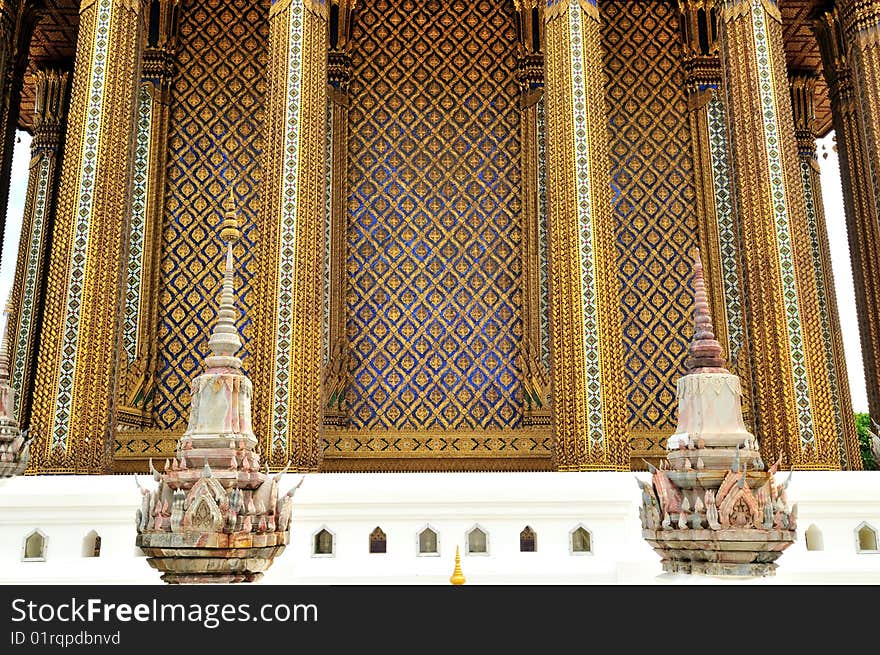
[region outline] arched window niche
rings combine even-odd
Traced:
[[[527,524],[520,534],[520,552],[537,552],[537,536],[535,531]]]
[[[417,554],[420,556],[440,556],[440,551],[439,532],[430,525],[425,525],[419,532],[417,536]]]
[[[22,561],[29,562],[46,561],[46,555],[48,536],[39,529],[35,529],[24,538],[22,546]]]
[[[371,533],[369,537],[369,554],[383,554],[387,552],[387,538],[385,533],[378,525]]]
[[[95,558],[100,557],[101,549],[101,537],[95,530],[91,530],[83,539],[82,556],[88,558]]]
[[[569,540],[570,554],[575,555],[589,555],[593,553],[592,533],[582,524],[580,524],[570,531]]]
[[[469,555],[489,555],[489,536],[487,531],[479,525],[474,525],[466,534],[466,553]]]
[[[319,531],[315,532],[312,537],[312,557],[331,557],[335,556],[335,534],[325,527],[322,527]]]
[[[807,551],[824,551],[824,539],[822,531],[815,524],[811,524],[805,532],[805,542]]]
[[[861,522],[855,531],[857,552],[862,554],[875,553],[880,553],[880,548],[878,548],[878,534],[876,528],[866,522]]]

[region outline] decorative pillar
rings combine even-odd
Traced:
[[[131,197],[131,168],[119,155],[133,151],[135,100],[140,74],[141,5],[134,0],[84,0],[81,5],[68,125],[55,223],[52,232],[45,310],[42,324],[31,423],[36,438],[32,452],[33,470],[44,473],[102,473],[107,471],[115,428],[113,382],[120,338],[118,326],[120,317]]]
[[[49,236],[53,229],[69,96],[69,72],[58,68],[41,68],[36,71],[35,87],[35,105],[29,176],[17,262],[10,304],[10,312],[8,332],[11,346],[10,382],[15,392],[16,406],[20,424],[26,426],[30,424],[37,356],[45,298],[43,291],[46,282],[49,253]]]
[[[550,388],[550,323],[547,234],[546,171],[546,110],[544,94],[544,5],[537,0],[516,0],[515,5],[519,39],[518,44],[517,76],[520,87],[521,157],[523,210],[522,233],[523,307],[523,335],[520,356],[524,397],[523,426],[550,426],[552,419]]]
[[[811,257],[817,285],[817,295],[826,364],[828,370],[841,468],[846,469],[862,469],[844,354],[821,190],[816,148],[814,99],[816,76],[813,72],[793,72],[789,75],[795,132],[809,231]]]
[[[743,414],[748,425],[753,423],[750,383],[751,377],[748,339],[746,334],[740,226],[735,210],[730,167],[730,143],[726,104],[723,92],[723,75],[720,60],[717,17],[714,0],[679,0],[682,40],[682,59],[685,71],[695,180],[700,249],[704,256],[708,293],[720,317],[717,336],[728,354],[732,371],[743,380]]]
[[[782,20],[777,6],[770,0],[725,0],[720,7],[722,57],[731,121],[733,173],[741,221],[745,279],[749,302],[747,321],[756,412],[755,426],[769,460],[783,454],[783,465],[801,469],[840,469],[840,454],[834,405],[821,324],[817,282],[811,254],[809,229],[795,139],[782,36]]]
[[[346,232],[348,191],[347,176],[349,95],[348,87],[351,76],[351,59],[348,49],[355,1],[351,0],[334,0],[330,6],[327,87],[328,99],[325,141],[326,173],[325,177],[326,211],[324,231],[324,281],[323,298],[324,318],[322,387],[323,425],[341,427],[348,426],[348,410],[346,402],[346,392],[350,382],[350,345],[346,328],[347,246]]]
[[[255,364],[257,377],[258,434],[268,435],[265,456],[271,467],[283,466],[290,460],[295,471],[316,470],[323,454],[318,434],[321,421],[321,399],[322,329],[324,281],[324,245],[326,164],[324,160],[327,113],[327,6],[311,0],[277,0],[270,8],[270,39],[266,146],[263,173],[263,204],[259,227],[261,238],[260,299],[256,341],[261,344]]]
[[[611,210],[606,108],[598,7],[589,0],[550,2],[545,10],[549,217],[552,344],[552,379],[555,466],[560,470],[612,469],[629,469],[628,434],[624,411],[626,394],[620,313],[620,291],[615,271],[614,228]]]
[[[7,210],[13,154],[19,115],[21,94],[25,70],[27,66],[30,43],[34,28],[38,19],[38,12],[42,5],[42,0],[0,0],[0,251],[4,240]]]
[[[131,214],[123,295],[122,352],[117,380],[117,419],[120,429],[146,428],[153,425],[153,401],[158,339],[158,303],[163,210],[165,195],[167,137],[169,129],[170,97],[175,64],[179,0],[152,0],[148,29],[145,33],[141,80],[137,97]]]
[[[866,112],[874,111],[874,121],[878,120],[876,62],[870,67],[870,77],[860,78],[860,90],[856,85],[856,77],[867,73],[864,69],[872,52],[876,55],[867,38],[868,30],[857,39],[860,45],[851,52],[849,43],[855,36],[854,14],[849,11],[850,29],[845,33],[840,8],[832,8],[819,16],[814,25],[822,57],[824,74],[828,85],[838,152],[850,255],[851,259],[869,411],[872,417],[880,418],[880,223],[878,209],[878,189],[876,169],[876,148],[869,145],[865,128],[868,124]]]

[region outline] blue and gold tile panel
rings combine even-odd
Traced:
[[[617,264],[622,293],[622,323],[628,391],[628,420],[631,431],[645,434],[675,429],[675,382],[681,373],[690,336],[690,317],[692,304],[690,256],[697,234],[693,172],[683,73],[680,63],[678,14],[673,4],[657,1],[629,2],[602,2],[603,40],[606,46],[607,99],[609,110],[613,208],[617,225]]]
[[[185,423],[190,401],[189,382],[200,372],[205,355],[222,276],[218,228],[228,181],[233,182],[242,234],[235,246],[238,299],[243,314],[238,324],[243,344],[241,353],[245,369],[250,368],[252,351],[253,280],[256,273],[254,222],[258,205],[259,168],[266,83],[265,69],[268,49],[268,0],[202,0],[181,5],[178,58],[172,92],[166,196],[162,234],[159,309],[159,355],[154,416],[157,429],[176,429]]]
[[[361,6],[353,31],[349,156],[347,329],[352,350],[352,383],[347,400],[353,429],[416,429],[517,428],[521,422],[523,402],[517,358],[522,337],[521,244],[518,89],[515,74],[516,36],[511,5],[487,0],[377,0]]]

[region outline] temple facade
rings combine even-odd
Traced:
[[[30,436],[30,472],[95,474],[146,471],[149,461],[173,457],[191,406],[191,382],[202,370],[222,282],[221,206],[231,195],[241,232],[234,249],[243,371],[253,382],[253,427],[264,464],[293,471],[623,471],[660,463],[675,427],[676,389],[692,334],[691,252],[699,247],[718,340],[742,387],[744,426],[759,439],[762,459],[784,469],[849,470],[862,468],[843,354],[814,138],[836,130],[871,415],[880,418],[880,153],[880,0],[717,0],[258,0],[0,0],[0,206],[6,206],[16,127],[33,134],[28,192],[9,319],[9,375],[19,423]]]

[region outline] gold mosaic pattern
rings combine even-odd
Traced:
[[[841,151],[841,168],[851,168],[843,175],[856,183],[843,185],[845,195],[854,196],[850,204],[858,212],[848,217],[857,307],[861,316],[860,333],[869,410],[874,419],[880,420],[880,282],[880,226],[877,209],[880,200],[880,93],[880,12],[875,2],[854,1],[838,2],[835,12],[845,34],[844,42],[838,45],[842,64],[848,64],[850,70],[840,76],[847,89],[838,107],[841,117],[835,125],[838,140],[844,145]]]
[[[571,3],[564,1],[549,5],[545,14],[546,56],[548,230],[550,238],[552,337],[553,341],[554,463],[559,470],[629,469],[629,451],[624,410],[623,358],[620,329],[619,288],[614,269],[614,226],[611,214],[607,148],[608,122],[604,96],[599,15],[593,4]],[[590,229],[589,249],[583,232]],[[584,287],[585,278],[591,278],[589,288]],[[600,405],[601,423],[596,419]]]
[[[803,189],[799,174],[792,108],[783,50],[781,19],[774,3],[758,0],[726,0],[721,15],[722,49],[731,118],[734,171],[742,216],[763,218],[742,222],[745,273],[750,303],[748,317],[758,435],[768,462],[783,454],[783,464],[802,469],[839,469],[840,461],[828,372],[825,363],[816,280],[811,264],[810,243]]]
[[[516,358],[522,331],[521,306],[519,124],[515,70],[515,32],[511,7],[486,0],[375,1],[359,9],[353,32],[349,157],[348,329],[354,362],[348,399],[351,424],[357,428],[454,429],[464,427],[518,427],[522,412],[522,395]]]
[[[611,168],[614,213],[617,223],[617,270],[622,288],[622,314],[627,380],[627,406],[630,428],[635,432],[670,432],[676,425],[675,381],[683,372],[684,359],[692,328],[690,319],[692,304],[690,252],[697,243],[696,203],[683,72],[680,63],[679,18],[672,4],[658,1],[605,2],[601,3],[608,83],[606,95],[609,107]],[[639,450],[663,447],[659,439],[636,445]]]
[[[324,160],[327,100],[327,44],[326,5],[298,0],[282,0],[271,5],[270,22],[266,132],[265,177],[260,214],[260,267],[257,282],[260,300],[256,315],[257,342],[262,344],[255,361],[254,431],[263,438],[266,463],[276,468],[291,464],[294,470],[316,470],[322,460],[318,432],[321,421],[321,383],[324,247],[326,169]]]
[[[119,152],[127,152],[133,128],[135,86],[137,79],[136,44],[138,20],[137,5],[123,0],[83,2],[68,130],[66,139],[56,219],[53,229],[46,300],[35,387],[32,429],[36,436],[31,467],[34,471],[58,473],[104,473],[109,463],[104,438],[112,400],[112,377],[118,320],[114,305],[107,300],[116,297],[121,281],[120,255],[123,251],[123,217],[128,207],[129,168],[119,165]],[[100,106],[90,95],[89,82],[102,62],[105,67]],[[65,346],[73,316],[77,317],[76,358]],[[105,39],[107,52],[115,55],[102,60],[92,52]],[[83,182],[92,174],[100,183],[84,188]],[[101,106],[102,116],[88,115],[87,108]],[[81,298],[77,307],[70,304],[70,298]],[[88,216],[79,212],[88,205]],[[81,293],[71,288],[80,284]],[[53,433],[53,426],[65,429]],[[81,278],[73,274],[82,269]]]
[[[838,149],[848,239],[851,257],[857,310],[860,317],[859,325],[869,410],[875,416],[880,415],[880,367],[875,364],[880,361],[880,285],[873,284],[871,280],[880,279],[880,224],[876,219],[876,201],[873,184],[853,184],[853,181],[866,179],[869,162],[862,128],[861,111],[856,102],[853,74],[846,53],[838,11],[832,9],[823,14],[817,30],[817,37],[822,53],[824,74],[828,82]],[[846,443],[849,464],[856,468],[861,462],[857,440],[848,439]],[[843,353],[840,331],[834,334],[836,352]],[[841,375],[840,381],[843,393],[847,379]]]
[[[254,303],[253,282],[256,272],[254,223],[257,211],[259,182],[268,33],[268,0],[205,0],[182,5],[179,31],[178,62],[173,84],[159,303],[159,355],[155,404],[155,425],[162,429],[173,429],[185,423],[190,400],[189,385],[207,354],[207,336],[215,316],[215,298],[221,279],[218,227],[226,181],[233,179],[242,238],[236,244],[238,302],[243,313],[239,325],[243,346],[241,353],[246,371],[250,369],[252,322]]]

